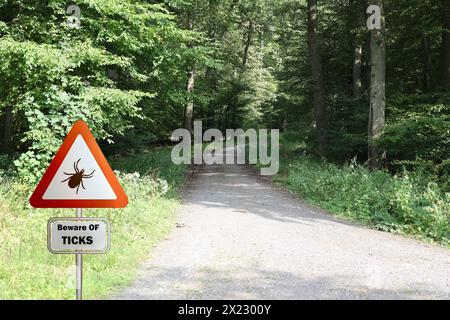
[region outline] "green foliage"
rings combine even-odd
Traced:
[[[176,217],[175,212],[179,204],[176,195],[178,189],[184,181],[184,167],[174,165],[166,161],[170,156],[170,148],[160,149],[126,157],[116,157],[111,161],[113,168],[119,171],[118,176],[130,200],[129,205],[123,209],[89,209],[84,213],[90,216],[108,218],[114,230],[111,251],[105,255],[85,256],[85,274],[84,291],[86,299],[94,299],[106,297],[114,290],[129,283],[133,280],[138,263],[148,255],[148,249],[165,237],[172,228]],[[74,274],[72,255],[53,255],[46,249],[46,223],[51,216],[71,216],[71,209],[31,209],[27,200],[33,188],[28,184],[24,184],[15,177],[7,177],[0,175],[0,256],[0,299],[73,299],[75,295],[74,288],[70,284]]]
[[[119,168],[118,170],[122,172],[120,168],[124,168],[126,173],[127,172],[137,173],[139,177],[146,176],[158,181],[158,177],[163,177],[166,182],[167,182],[169,190],[173,189],[184,181],[183,171],[184,173],[186,167],[174,165],[171,161],[171,153],[169,152],[169,148],[151,148],[153,149],[140,151],[134,155],[125,157],[123,156],[112,156],[110,160],[112,167]],[[134,161],[130,161],[131,158]]]
[[[398,96],[389,106],[389,116],[385,134],[383,138],[380,142],[387,151],[390,157],[398,161],[413,161],[417,158],[431,162],[437,165],[441,164],[450,155],[450,142],[448,138],[450,134],[450,94],[444,94],[413,95],[405,96]]]
[[[328,140],[329,145],[326,156],[328,160],[340,163],[344,163],[349,161],[349,159],[356,159],[360,162],[364,162],[367,158],[367,147],[368,135],[367,131],[368,117],[368,109],[369,101],[366,99],[347,99],[337,95],[334,99],[329,99],[328,107],[330,112],[329,113]],[[315,142],[314,136],[310,135],[308,144],[314,148]]]
[[[450,193],[442,190],[430,175],[423,172],[411,172],[403,171],[394,176],[381,170],[371,171],[353,162],[349,165],[340,166],[297,154],[298,146],[293,138],[283,139],[283,149],[282,154],[288,155],[280,175],[277,179],[288,187],[292,192],[308,202],[343,217],[360,221],[380,230],[414,235],[418,237],[435,241],[446,245],[450,245]]]
[[[145,1],[121,1],[113,0],[91,1],[78,1],[82,16],[80,29],[69,29],[66,25],[66,1],[54,0],[47,3],[40,1],[4,1],[0,8],[0,20],[5,22],[0,28],[0,116],[6,108],[12,108],[13,118],[13,144],[16,157],[15,164],[22,179],[29,183],[35,183],[70,127],[79,118],[87,122],[97,139],[111,143],[137,125],[141,126],[141,130],[153,132],[155,137],[160,137],[159,124],[170,119],[169,127],[175,126],[179,105],[171,99],[173,92],[184,92],[185,73],[179,71],[185,67],[188,57],[196,56],[199,60],[208,53],[200,47],[193,53],[187,47],[187,42],[194,38],[201,38],[198,34],[178,28],[171,13],[161,4],[150,4]],[[164,115],[154,110],[162,105],[167,105]]]

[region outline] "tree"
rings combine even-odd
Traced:
[[[318,147],[318,153],[320,156],[324,156],[326,151],[326,126],[327,122],[326,113],[326,109],[325,92],[322,75],[322,67],[316,30],[317,26],[317,17],[318,11],[317,0],[308,0],[307,6],[308,24],[308,44],[312,78],[313,94],[313,101],[315,120],[315,128]]]
[[[369,121],[368,130],[369,141],[368,146],[368,163],[371,168],[380,168],[385,157],[384,153],[379,148],[377,141],[383,134],[385,123],[385,51],[384,30],[385,26],[383,10],[383,0],[373,0],[372,4],[376,6],[380,9],[380,14],[379,18],[380,28],[374,28],[370,31],[371,37],[370,47],[371,59],[371,72],[370,95]]]
[[[11,155],[11,139],[17,154],[14,163],[21,177],[32,182],[41,174],[73,122],[81,118],[88,122],[95,136],[103,142],[112,143],[127,131],[127,137],[138,126],[145,129],[149,127],[160,129],[159,123],[161,119],[174,119],[170,105],[164,109],[165,117],[148,117],[156,114],[155,105],[160,109],[161,104],[154,101],[157,92],[159,101],[169,101],[185,93],[186,74],[181,75],[180,71],[186,64],[184,57],[188,41],[187,31],[179,29],[173,21],[173,15],[161,4],[150,4],[146,1],[127,1],[101,0],[95,3],[88,1],[80,1],[82,17],[82,29],[71,29],[66,24],[66,3],[62,1],[18,1],[8,0],[0,2],[0,94],[1,136],[8,138],[1,145]]]
[[[441,62],[440,71],[441,69],[441,80],[443,88],[450,91],[450,0],[441,0],[442,4],[442,25],[443,29],[442,34]]]
[[[363,47],[364,39],[366,34],[364,20],[366,8],[365,4],[358,0],[349,0],[347,4],[343,9],[345,15],[347,19],[348,28],[353,38],[354,56],[352,72],[352,92],[355,99],[361,98],[363,87],[362,71],[363,57]]]
[[[4,152],[8,153],[11,152],[12,147],[13,129],[13,122],[12,107],[10,106],[6,106],[4,110],[4,117],[2,125],[4,127],[2,140],[0,144]]]
[[[361,44],[357,44],[355,48],[354,60],[353,67],[353,97],[356,98],[360,98],[362,89],[361,67],[362,65],[362,46]]]
[[[247,29],[245,42],[243,54],[242,65],[245,67],[247,64],[248,59],[249,49],[251,45],[253,32],[253,21],[250,20],[248,23],[248,27]]]
[[[431,58],[431,51],[429,43],[428,35],[424,32],[422,40],[423,54],[422,52],[423,60],[423,79],[424,89],[428,91],[434,89],[435,85],[435,83],[433,75],[433,68]]]
[[[191,133],[193,129],[192,122],[193,124],[194,103],[192,95],[194,89],[196,72],[195,65],[195,61],[191,61],[190,64],[191,64],[190,69],[188,72],[187,81],[187,101],[184,114],[184,128]],[[188,9],[187,18],[187,29],[191,31],[193,30],[193,21],[194,19],[192,10]],[[193,44],[189,42],[189,47],[192,48]]]

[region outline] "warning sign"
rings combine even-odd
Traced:
[[[49,220],[48,225],[48,248],[50,252],[63,254],[64,253],[106,253],[110,248],[110,227],[109,223],[106,219],[98,218],[54,218]]]
[[[30,199],[30,204],[35,207],[41,208],[118,208],[127,206],[128,199],[117,179],[86,124],[82,120],[76,122],[61,146]]]

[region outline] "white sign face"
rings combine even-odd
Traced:
[[[50,252],[63,254],[64,253],[106,253],[110,248],[110,226],[108,220],[101,218],[51,218],[48,223],[48,248]]]
[[[78,135],[59,168],[49,185],[42,198],[46,200],[115,200],[117,197],[88,147],[82,136]]]

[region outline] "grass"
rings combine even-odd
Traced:
[[[109,159],[112,167],[119,171],[118,175],[130,200],[128,207],[121,209],[85,209],[84,216],[104,217],[110,220],[112,231],[111,251],[104,255],[84,255],[84,299],[96,299],[106,297],[119,288],[133,281],[138,264],[148,255],[150,249],[166,236],[175,223],[176,211],[180,203],[177,197],[177,189],[183,184],[185,167],[173,165],[170,159],[170,148],[160,148],[129,156],[115,157]],[[73,209],[33,209],[27,203],[32,187],[21,184],[13,177],[0,178],[0,299],[73,299],[75,295],[74,286],[74,255],[53,255],[47,250],[46,237],[46,227],[49,217],[75,216]]]
[[[396,233],[412,235],[423,240],[450,246],[450,194],[442,190],[436,182],[435,178],[425,172],[404,172],[394,176],[382,170],[370,171],[366,168],[353,162],[345,166],[339,166],[304,154],[305,147],[301,140],[291,136],[286,135],[282,137],[280,157],[280,173],[273,179],[285,186],[295,195],[312,205],[326,210],[334,214],[350,220],[358,221],[373,228]]]
[[[370,171],[354,163],[346,166],[339,166],[303,155],[304,145],[301,140],[286,135],[282,137],[280,172],[274,179],[284,185],[294,194],[311,204],[350,220],[355,220],[377,229],[411,235],[448,246],[450,245],[450,195],[442,191],[429,175],[417,172],[393,176],[383,171]],[[117,156],[109,159],[113,168],[119,171],[118,175],[130,200],[128,207],[123,209],[109,209],[85,210],[85,216],[109,218],[112,226],[112,247],[110,252],[104,255],[85,255],[84,274],[84,294],[86,299],[97,299],[105,297],[131,282],[135,275],[137,265],[148,255],[150,248],[164,238],[173,227],[179,202],[177,195],[178,187],[183,184],[185,167],[172,165],[169,148],[159,148],[128,156]],[[0,299],[74,299],[74,255],[56,255],[49,253],[46,247],[46,227],[49,217],[74,216],[72,209],[33,209],[26,203],[33,188],[20,183],[12,176],[0,176]]]

